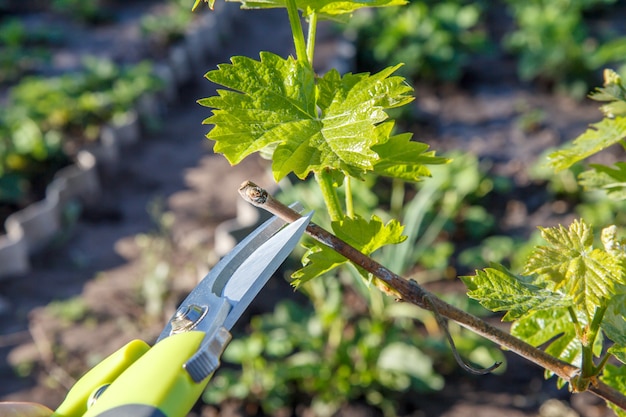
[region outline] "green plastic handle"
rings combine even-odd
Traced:
[[[197,351],[205,336],[205,332],[191,331],[170,336],[158,343],[136,361],[113,382],[84,415],[84,417],[91,417],[116,415],[115,409],[121,410],[133,407],[154,410],[153,414],[146,415],[173,417],[185,417],[197,401],[204,390],[210,378],[206,378],[198,383],[194,382],[183,366]]]
[[[94,392],[99,388],[114,381],[127,369],[150,349],[149,345],[140,340],[133,340],[106,358],[83,376],[72,388],[68,393],[64,401],[52,415],[52,417],[82,417],[87,411],[89,399]]]

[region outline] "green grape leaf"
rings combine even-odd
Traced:
[[[525,341],[533,346],[537,347],[549,342],[549,344],[546,348],[546,352],[568,363],[576,365],[580,360],[582,353],[582,346],[577,337],[575,325],[569,313],[567,308],[556,308],[549,310],[542,310],[533,312],[525,316],[514,322],[511,328],[511,334]],[[578,317],[584,324],[585,317]]]
[[[618,360],[624,364],[626,364],[626,346],[622,345],[614,344],[606,351],[612,355]]]
[[[567,230],[562,225],[548,229],[540,228],[542,236],[547,242],[548,246],[537,246],[529,258],[523,274],[528,275],[535,274],[546,277],[556,283],[555,290],[560,289],[573,299],[574,306],[580,311],[585,311],[589,316],[593,316],[596,307],[605,303],[607,298],[615,293],[615,285],[623,281],[623,271],[620,257],[603,250],[592,248],[593,236],[592,229],[582,221],[575,221]]]
[[[612,118],[613,117],[626,115],[626,89],[623,84],[620,76],[614,71],[609,69],[605,69],[604,74],[604,83],[603,87],[597,89],[589,95],[593,100],[609,103],[600,107],[601,111],[608,117]],[[617,40],[623,45],[624,39]],[[604,47],[609,47],[609,45],[604,45]]]
[[[626,392],[626,366],[616,366],[611,364],[607,364],[605,368],[603,373],[600,378],[602,382],[614,388],[618,391],[623,393]],[[615,412],[618,417],[626,417],[626,411],[615,405],[607,401],[607,405]]]
[[[593,190],[598,189],[606,191],[607,196],[615,200],[622,200],[626,199],[626,163],[622,162],[618,162],[612,167],[595,164],[591,164],[592,170],[584,171],[579,177],[579,183],[587,190]]]
[[[377,130],[381,136],[380,144],[372,146],[372,150],[379,155],[380,159],[374,166],[374,171],[381,175],[415,182],[421,180],[422,178],[431,176],[431,172],[425,165],[443,164],[448,163],[449,159],[441,157],[436,157],[434,152],[428,150],[429,146],[420,142],[411,141],[412,134],[406,133],[392,136],[393,122],[386,122],[377,126]],[[387,138],[387,142],[382,142]]]
[[[475,276],[460,277],[469,289],[468,296],[479,301],[482,306],[494,312],[507,311],[502,321],[510,321],[518,319],[532,311],[566,307],[572,304],[572,300],[545,287],[547,283],[539,281],[535,275],[530,277],[515,275],[503,266],[496,265],[492,267],[476,272]]]
[[[213,108],[213,115],[203,122],[215,125],[206,137],[216,141],[214,150],[223,154],[234,165],[250,154],[261,151],[273,157],[272,171],[277,182],[293,171],[302,180],[312,173],[327,169],[336,170],[355,177],[372,170],[381,157],[371,148],[388,140],[376,127],[388,117],[385,110],[411,102],[411,88],[402,77],[392,75],[399,66],[391,67],[372,75],[368,73],[339,75],[335,69],[317,80],[311,67],[290,57],[285,59],[268,52],[261,52],[259,61],[244,57],[233,57],[230,64],[224,64],[206,74],[206,78],[230,89],[218,91],[218,95],[200,100],[201,105]]]
[[[626,294],[619,294],[611,298],[601,324],[602,329],[608,338],[612,340],[617,345],[626,346]]]
[[[215,151],[222,153],[231,163],[236,164],[249,155],[270,146],[275,146],[283,141],[280,133],[290,127],[293,134],[303,134],[308,138],[310,134],[317,130],[315,116],[315,102],[309,98],[314,95],[315,88],[314,75],[311,69],[292,58],[286,59],[270,53],[262,52],[260,62],[246,57],[236,56],[231,58],[231,64],[220,64],[217,70],[208,72],[204,77],[231,90],[218,90],[218,95],[200,100],[199,104],[214,108],[213,115],[204,121],[205,124],[215,124],[207,136],[216,141]]]
[[[323,17],[331,18],[335,18],[350,14],[359,9],[367,7],[379,7],[400,6],[406,4],[407,0],[369,0],[365,1],[361,0],[355,1],[333,0],[296,0],[297,7],[307,16],[315,13]],[[243,8],[286,8],[286,0],[228,0],[231,1],[237,1],[241,3]]]
[[[388,244],[395,244],[403,242],[407,237],[402,234],[403,226],[396,220],[391,220],[385,225],[380,218],[373,215],[369,221],[358,216],[331,223],[335,235],[358,250],[367,255]],[[347,262],[347,259],[332,249],[326,246],[311,245],[307,247],[307,251],[303,257],[303,268],[293,273],[293,285],[297,287],[308,281],[332,270]]]
[[[626,135],[626,117],[616,117],[611,119],[606,118],[595,124],[591,124],[591,128],[587,130],[577,138],[568,146],[549,154],[548,157],[550,164],[557,171],[561,171],[590,156],[599,152],[604,149],[621,141]]]

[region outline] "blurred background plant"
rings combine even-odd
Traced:
[[[359,67],[377,70],[391,63],[405,63],[398,72],[410,79],[417,78],[444,81],[454,81],[460,78],[470,55],[485,51],[487,44],[486,32],[481,23],[481,16],[485,6],[480,2],[469,2],[460,0],[428,1],[411,1],[408,6],[403,7],[361,10],[349,23],[348,30],[357,33],[357,46]]]
[[[26,196],[33,190],[42,191],[50,177],[60,168],[68,164],[68,158],[62,153],[62,142],[59,132],[53,131],[44,132],[33,119],[22,115],[14,110],[0,114],[0,204],[8,205],[8,212],[4,213],[0,209],[0,214],[8,214],[14,209],[33,201]]]
[[[152,66],[147,62],[128,67],[121,67],[108,60],[86,58],[81,72],[51,77],[36,77],[24,78],[9,91],[7,104],[0,106],[0,202],[20,206],[27,204],[34,198],[40,197],[47,184],[59,168],[68,164],[77,147],[97,140],[102,126],[107,123],[113,123],[133,109],[136,102],[144,93],[159,91],[161,83],[152,72]]]
[[[504,4],[480,1],[449,0],[445,1],[413,0],[406,7],[369,10],[357,13],[349,25],[348,33],[356,37],[358,67],[366,69],[378,69],[391,63],[404,62],[404,67],[400,70],[408,79],[443,82],[458,81],[467,73],[469,62],[498,53],[513,55],[517,66],[517,74],[522,81],[532,81],[545,86],[561,88],[582,99],[590,87],[598,83],[601,69],[608,65],[624,66],[626,51],[626,34],[622,27],[607,22],[611,14],[623,12],[623,6],[614,0],[559,0],[555,1],[533,0],[506,0]],[[489,19],[505,22],[512,18],[512,24],[502,34],[490,26]]]
[[[84,140],[95,140],[98,136],[101,126],[118,116],[132,110],[135,103],[143,93],[158,91],[161,83],[153,73],[151,64],[146,62],[126,67],[119,66],[109,60],[86,57],[83,62],[83,69],[75,73],[70,73],[54,77],[35,77],[25,78],[10,90],[8,111],[19,112],[32,119],[45,131],[55,130],[72,137]]]
[[[173,312],[179,303],[180,291],[188,291],[185,286],[193,287],[207,272],[210,261],[205,249],[201,246],[183,247],[176,239],[173,234],[174,214],[165,210],[165,201],[161,198],[155,198],[148,204],[147,209],[154,226],[152,230],[146,233],[139,234],[134,237],[134,243],[137,248],[137,258],[140,264],[142,280],[137,295],[139,304],[143,306],[146,321],[161,323],[165,319],[169,319],[169,313]]]
[[[104,0],[98,0],[87,1],[77,0],[52,0],[51,5],[53,11],[67,15],[80,22],[93,25],[107,22],[112,19],[112,15],[104,6]]]
[[[626,49],[626,39],[623,32],[605,25],[593,25],[593,18],[601,22],[602,16],[613,12],[615,0],[560,0],[554,1],[532,0],[506,0],[509,10],[517,27],[504,38],[504,47],[517,56],[519,77],[524,81],[539,80],[545,83],[554,83],[567,87],[575,96],[582,97],[587,93],[589,86],[596,83],[601,69],[607,65],[618,63],[623,66]]]
[[[50,48],[63,42],[63,36],[61,31],[48,27],[29,28],[17,18],[7,18],[0,21],[0,84],[17,81],[22,76],[35,71],[50,60],[51,54]]]
[[[338,276],[330,274],[302,285],[303,293],[310,299],[311,307],[289,300],[281,301],[273,312],[253,318],[247,336],[234,338],[224,354],[224,361],[242,366],[240,371],[227,366],[219,370],[203,398],[208,404],[217,404],[228,399],[238,399],[260,406],[264,413],[274,415],[280,411],[289,413],[299,404],[309,404],[316,416],[329,416],[348,403],[362,401],[379,408],[385,416],[394,416],[402,405],[400,399],[406,392],[426,392],[442,389],[444,382],[441,372],[449,373],[454,367],[454,361],[432,317],[415,306],[403,303],[389,303],[383,294],[375,290],[358,290],[353,286],[360,278],[343,276],[346,270]],[[455,327],[453,331],[461,354],[482,365],[503,359],[498,349]]]
[[[192,12],[187,1],[183,0],[168,0],[160,7],[153,12],[144,15],[141,19],[140,25],[143,36],[148,39],[155,54],[164,53],[170,45],[182,40],[192,21],[197,15]]]

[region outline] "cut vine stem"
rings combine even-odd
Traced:
[[[449,304],[427,291],[413,280],[408,280],[396,274],[311,221],[306,230],[307,234],[340,254],[355,264],[374,275],[397,293],[400,301],[409,302],[451,320],[497,344],[538,365],[569,382],[571,386],[581,386],[576,383],[580,376],[580,368],[560,360],[496,327],[472,315]],[[239,187],[239,193],[247,202],[289,222],[297,221],[302,215],[273,198],[267,191],[250,181],[246,181]],[[592,377],[586,386],[586,390],[626,410],[626,396],[617,390]]]

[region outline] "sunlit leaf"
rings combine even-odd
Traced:
[[[591,164],[592,170],[585,171],[579,176],[580,183],[585,189],[590,190],[600,189],[605,191],[608,197],[617,200],[622,200],[626,199],[626,163],[622,162],[616,162],[613,167],[595,164]]]
[[[548,157],[552,166],[558,171],[566,169],[578,162],[591,156],[610,146],[620,142],[626,137],[626,117],[619,117],[611,118],[606,118],[599,122],[591,125],[591,127],[577,138],[568,146],[552,153]]]
[[[523,317],[515,322],[511,328],[511,333],[530,344],[537,347],[549,342],[546,352],[571,364],[577,365],[580,360],[582,352],[582,346],[576,335],[576,329],[572,319],[567,308],[557,308],[559,309],[543,310],[534,312]],[[579,317],[578,320],[584,320],[584,317]]]
[[[589,97],[597,101],[607,102],[608,103],[600,107],[606,117],[613,117],[626,115],[626,90],[621,79],[621,76],[614,71],[609,69],[605,69],[604,74],[604,86],[596,89]],[[620,43],[623,48],[624,45],[624,39],[619,39],[615,41]],[[607,47],[610,45],[605,45],[602,47]]]
[[[601,326],[607,337],[617,344],[623,347],[626,346],[626,294],[620,294],[611,298],[603,319]]]
[[[469,289],[468,296],[479,301],[481,305],[494,312],[505,311],[504,321],[509,321],[517,319],[533,311],[571,306],[572,300],[560,293],[554,292],[546,287],[546,283],[540,281],[535,277],[530,277],[515,275],[507,269],[501,266],[494,266],[481,271],[476,271],[476,275],[461,277]]]
[[[379,125],[389,117],[384,110],[404,105],[412,100],[411,88],[402,77],[392,75],[399,66],[391,67],[372,75],[368,73],[339,75],[334,69],[317,79],[310,66],[291,58],[284,59],[274,54],[262,52],[259,61],[244,57],[233,57],[230,64],[224,64],[206,74],[208,79],[230,90],[218,90],[218,95],[200,100],[200,104],[213,108],[213,115],[203,122],[215,125],[206,137],[216,141],[215,151],[223,153],[231,163],[236,164],[250,154],[262,151],[273,158],[272,170],[277,181],[292,172],[303,179],[311,173],[330,169],[357,177],[368,171],[373,171],[382,158],[374,149],[378,145],[383,145],[389,141],[389,129],[379,129]],[[439,158],[434,158],[422,148],[426,145],[410,144],[409,154],[421,157],[409,167],[417,175],[426,174],[417,165],[422,162],[441,163]],[[388,147],[377,148],[391,157],[398,153],[393,151],[394,139]]]
[[[392,220],[385,224],[375,215],[368,221],[358,216],[331,223],[336,236],[340,238],[363,253],[369,255],[378,249],[386,245],[400,243],[405,240],[406,236],[402,235],[403,227],[397,220]],[[294,285],[298,286],[331,270],[347,262],[346,258],[326,246],[313,245],[309,247],[303,259],[304,267],[293,274]]]
[[[387,122],[378,126],[378,130],[382,135],[381,143],[386,138],[390,138],[385,142],[371,148],[381,157],[374,167],[374,171],[382,175],[402,179],[408,181],[418,181],[424,177],[428,177],[432,174],[426,165],[443,164],[449,162],[448,158],[436,157],[434,152],[428,151],[429,147],[425,143],[416,142],[411,140],[411,134],[407,133],[391,136],[391,131],[393,127],[393,122]]]
[[[592,229],[582,221],[575,221],[567,230],[561,225],[555,228],[541,229],[542,236],[547,242],[547,246],[538,246],[531,255],[524,271],[525,275],[538,274],[557,283],[555,289],[560,289],[573,299],[574,304],[578,310],[587,312],[590,317],[594,314],[596,307],[604,303],[607,298],[614,293],[615,284],[623,282],[623,271],[620,258],[600,249],[593,249],[593,236]]]
[[[626,364],[626,345],[622,345],[614,344],[606,351],[612,355],[623,364]]]

